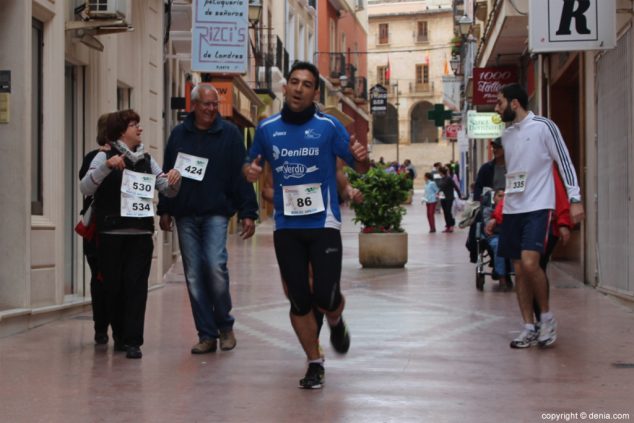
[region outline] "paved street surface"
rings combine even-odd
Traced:
[[[320,338],[326,354],[326,384],[323,390],[307,391],[296,388],[305,371],[305,358],[288,322],[288,305],[281,288],[272,243],[271,222],[259,225],[254,239],[244,243],[236,235],[230,236],[230,269],[238,345],[234,351],[192,356],[189,351],[197,339],[181,268],[177,265],[166,279],[166,285],[149,293],[143,360],[127,360],[124,353],[113,353],[112,347],[94,346],[91,313],[84,313],[0,340],[0,422],[519,422],[557,421],[582,421],[585,412],[587,421],[614,421],[620,413],[630,413],[623,421],[634,421],[634,308],[585,286],[553,267],[550,272],[553,310],[559,322],[559,338],[553,347],[545,349],[511,350],[508,345],[521,326],[514,292],[497,292],[488,277],[483,293],[475,290],[474,270],[464,245],[467,232],[429,234],[418,192],[404,222],[409,235],[409,261],[405,269],[363,270],[357,261],[357,228],[350,221],[352,214],[346,209],[344,229],[343,289],[347,298],[346,318],[352,335],[352,346],[347,356],[337,356],[329,345],[327,328]],[[442,216],[437,214],[437,225],[442,229]]]

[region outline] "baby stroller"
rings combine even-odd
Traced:
[[[478,210],[478,214],[473,224],[473,235],[472,248],[475,249],[475,275],[476,289],[482,292],[485,282],[485,276],[490,276],[493,280],[497,280],[502,276],[506,276],[507,280],[507,289],[512,287],[511,274],[509,270],[511,267],[509,262],[506,263],[506,271],[504,275],[498,275],[495,269],[495,253],[484,230],[487,217],[485,207],[491,207],[492,201],[493,191],[487,191],[482,198],[483,207]]]
[[[475,277],[476,289],[482,292],[485,282],[485,276],[489,276],[493,277],[493,264],[494,266],[493,251],[487,242],[482,220],[475,222],[475,240],[476,256]]]

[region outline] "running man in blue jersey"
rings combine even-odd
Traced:
[[[334,117],[318,112],[313,102],[319,88],[319,72],[315,66],[306,62],[297,62],[290,70],[287,84],[284,89],[285,101],[282,112],[262,121],[259,125],[243,171],[248,181],[255,182],[262,172],[262,159],[268,161],[273,171],[273,196],[275,228],[274,243],[278,263],[283,279],[287,282],[289,300],[291,304],[290,319],[294,330],[307,356],[308,368],[305,377],[300,380],[299,387],[309,389],[321,388],[324,382],[324,358],[320,355],[317,333],[317,326],[312,310],[313,303],[324,311],[331,330],[331,342],[336,352],[345,353],[349,349],[350,337],[342,316],[345,301],[340,291],[340,282],[342,262],[341,217],[337,195],[336,158],[339,157],[359,171],[364,172],[368,166],[367,148],[349,137]],[[312,291],[309,282],[309,263],[312,267],[314,280]]]

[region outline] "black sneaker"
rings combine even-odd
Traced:
[[[139,346],[128,346],[127,349],[126,358],[133,359],[138,359],[142,358],[142,352]]]
[[[309,363],[307,371],[304,378],[299,381],[299,388],[306,389],[321,389],[325,381],[325,369],[321,364],[317,363]]]
[[[107,333],[103,332],[96,332],[94,338],[95,343],[98,345],[103,345],[108,343],[109,339]]]
[[[343,354],[347,353],[350,347],[350,336],[346,325],[342,316],[339,322],[336,326],[330,326],[331,333],[330,338],[331,343],[336,352]]]

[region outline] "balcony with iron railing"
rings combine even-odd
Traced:
[[[256,68],[255,81],[255,91],[259,93],[265,93],[274,96],[273,91],[274,79],[280,80],[287,74],[289,65],[288,53],[284,47],[282,42],[278,36],[274,35],[268,37],[262,37],[257,47],[257,51],[254,54]],[[278,78],[273,78],[275,74]]]
[[[434,95],[434,81],[429,82],[421,82],[423,83],[415,82],[409,82],[409,93],[416,95]]]
[[[346,59],[344,53],[329,53],[329,75],[332,83],[338,83],[339,78],[343,75],[346,75]]]

